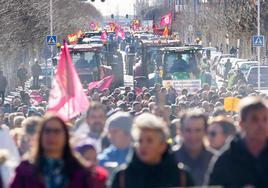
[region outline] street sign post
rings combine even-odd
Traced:
[[[253,43],[253,47],[264,47],[265,41],[263,40],[265,40],[263,35],[259,35],[261,36],[253,36],[252,41]]]
[[[48,46],[56,46],[57,42],[57,36],[55,35],[48,35],[46,38],[46,42]]]

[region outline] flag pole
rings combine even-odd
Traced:
[[[67,74],[65,75],[67,75],[66,79],[67,83],[67,90],[66,94],[67,108],[68,113],[67,116],[69,120],[70,116],[70,111],[69,96],[69,92],[67,91],[70,91],[70,87],[69,89],[70,86],[68,82],[69,82],[68,75],[69,71],[69,67],[68,64],[69,64],[66,51],[68,50],[65,48],[67,45],[67,43],[65,39],[63,41],[64,47],[64,51],[66,59],[65,64],[67,70]]]

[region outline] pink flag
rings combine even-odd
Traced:
[[[90,28],[91,30],[95,30],[96,28],[96,24],[93,22],[90,23]]]
[[[171,25],[172,23],[172,14],[170,13],[166,15],[161,18],[160,26],[161,25],[162,26]]]
[[[111,85],[114,79],[114,76],[110,76],[106,77],[103,79],[99,81],[89,83],[88,85],[88,89],[89,91],[93,89],[99,89],[97,90],[102,91],[109,88]]]
[[[116,32],[116,38],[120,38],[124,40],[125,38],[125,33],[123,29],[117,29]]]
[[[48,107],[48,112],[53,112],[65,120],[69,120],[77,116],[83,112],[86,111],[89,106],[89,102],[83,88],[79,78],[75,70],[66,41],[64,41],[64,48],[62,49],[60,58],[56,73],[53,81],[52,88],[50,92]]]
[[[105,29],[103,32],[102,30],[101,39],[101,40],[106,41],[108,37],[107,31]]]

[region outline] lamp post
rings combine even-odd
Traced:
[[[54,35],[53,34],[53,0],[50,0],[50,6],[49,4],[50,10],[50,36]],[[48,65],[46,60],[46,65],[45,78],[45,82],[48,87]],[[51,62],[52,64],[53,54],[53,46],[50,47],[51,53]]]
[[[260,48],[262,47],[258,46],[257,48],[257,52],[258,66],[258,91],[260,92],[261,87],[260,68],[261,64],[260,60],[261,62],[260,53]],[[258,14],[257,19],[257,35],[260,36],[260,0],[257,0],[257,16]]]

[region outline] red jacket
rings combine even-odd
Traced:
[[[108,178],[108,174],[107,170],[99,166],[95,167],[94,173],[93,171],[92,173],[92,178],[94,183],[93,184],[93,188],[106,188],[106,182]]]

